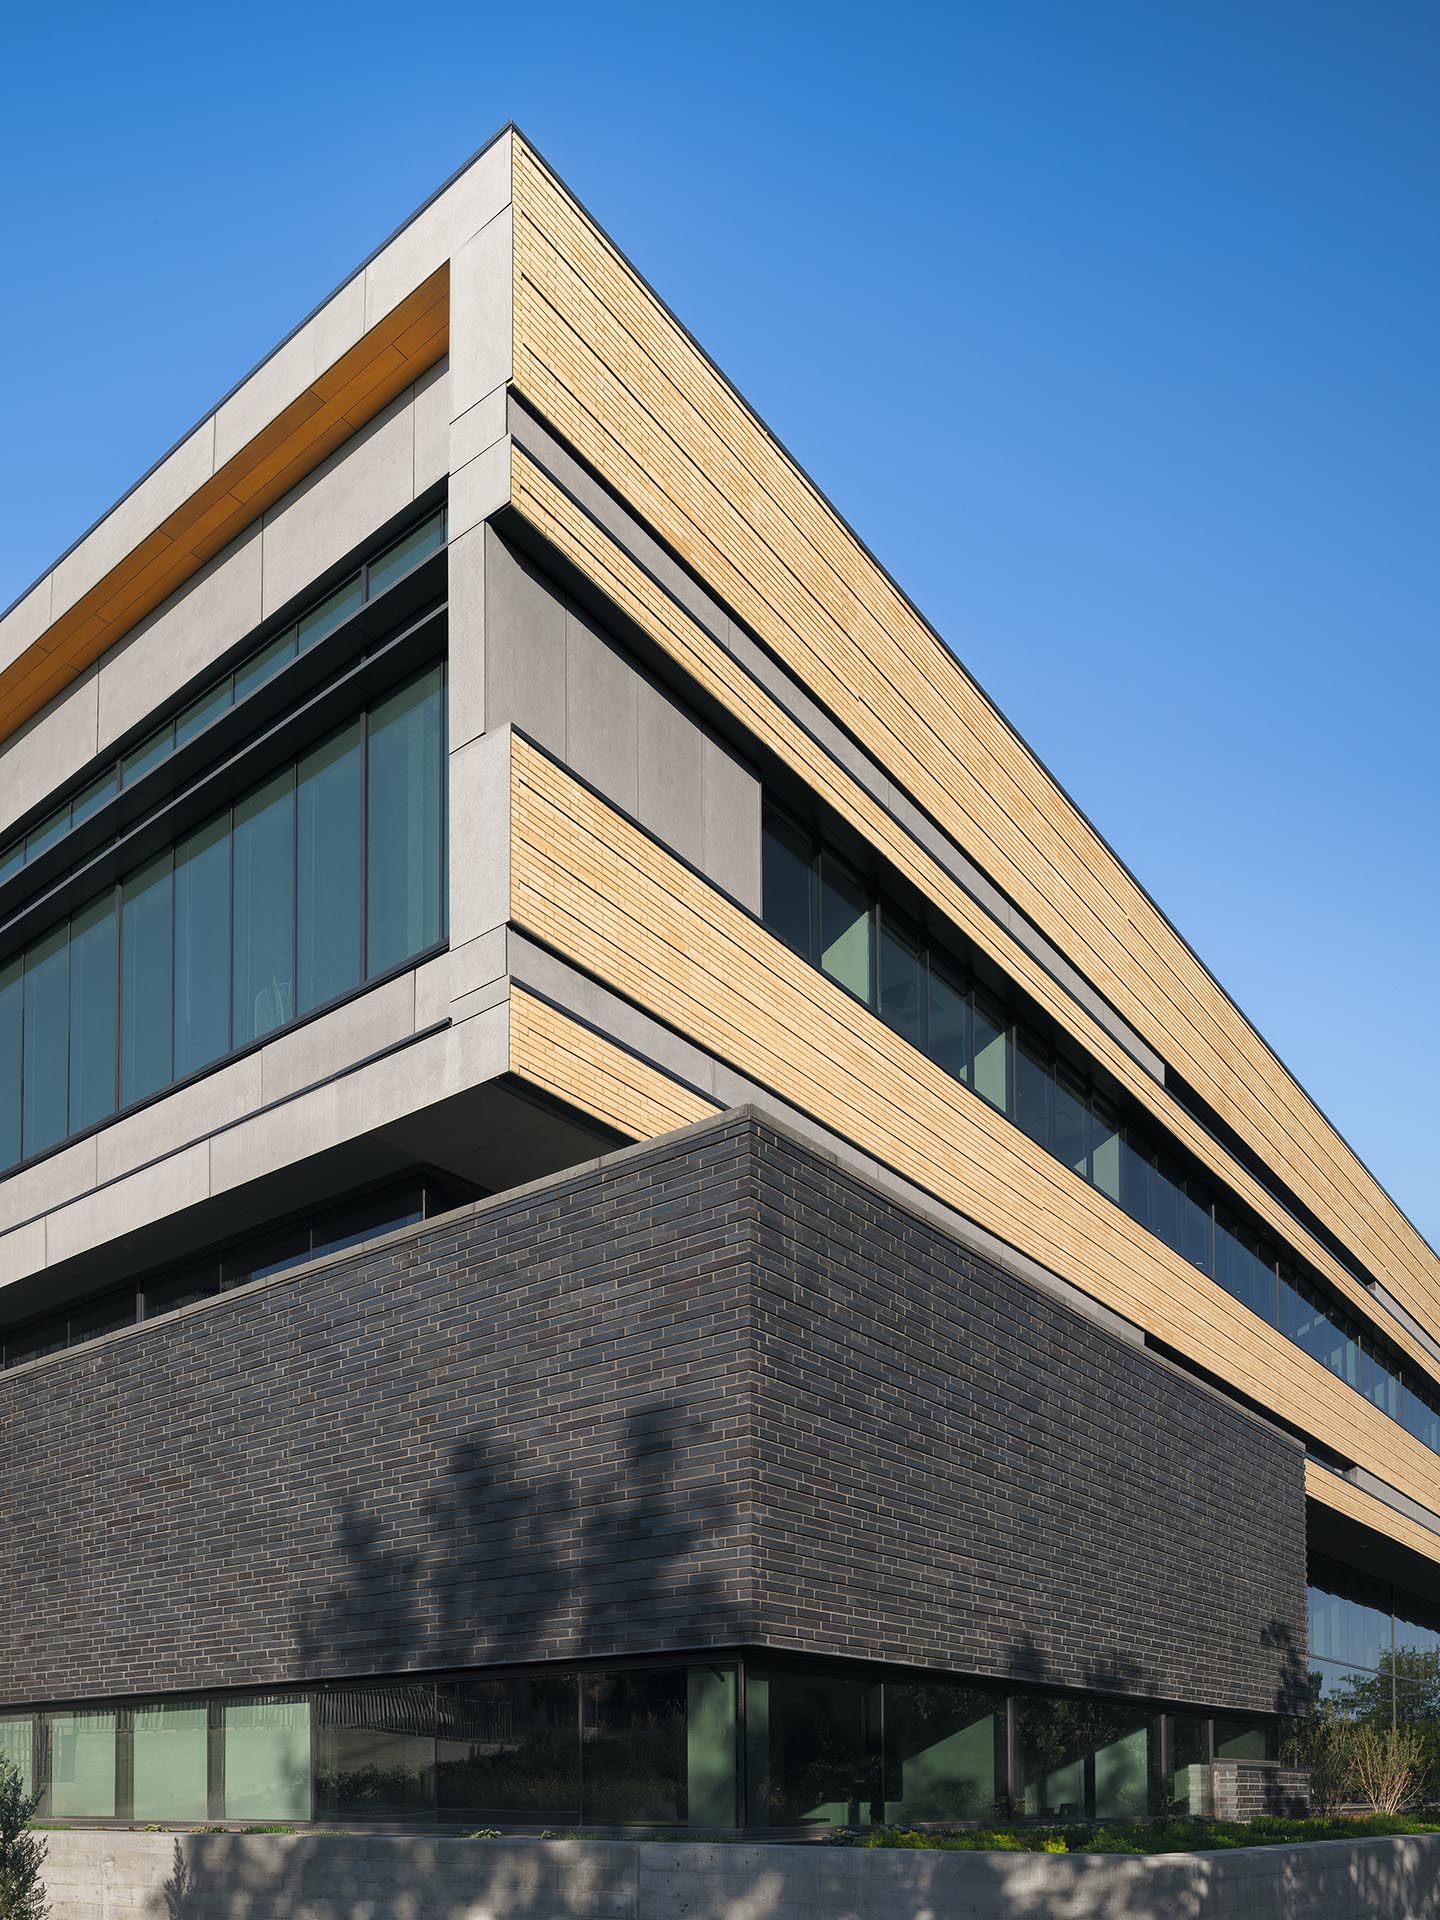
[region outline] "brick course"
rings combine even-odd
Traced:
[[[8,1703],[702,1646],[770,1645],[1195,1700],[1241,1711],[1271,1709],[1304,1657],[1304,1502],[1299,1451],[1206,1391],[980,1259],[848,1174],[747,1116],[734,1116],[341,1260],[0,1379],[0,1700]]]

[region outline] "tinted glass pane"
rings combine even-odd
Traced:
[[[356,987],[361,979],[361,739],[362,723],[358,720],[299,761],[297,795],[298,920],[297,1011],[303,1013]]]
[[[1178,1714],[1168,1717],[1170,1734],[1170,1772],[1168,1804],[1157,1809],[1198,1817],[1208,1814],[1208,1766],[1209,1728],[1205,1717]]]
[[[361,606],[364,600],[363,583],[360,575],[356,574],[299,621],[298,629],[298,650],[302,653],[333,630]]]
[[[48,1721],[49,1789],[45,1810],[52,1817],[83,1816],[93,1818],[114,1818],[116,1810],[116,1714],[112,1711],[79,1712],[50,1714]]]
[[[212,1296],[220,1290],[220,1265],[218,1257],[211,1257],[170,1272],[153,1281],[147,1281],[143,1288],[143,1305],[145,1318],[172,1311]]]
[[[924,1028],[923,968],[918,942],[906,927],[887,911],[881,915],[879,950],[879,1009],[881,1016],[898,1034],[917,1047],[923,1044]]]
[[[583,1682],[582,1817],[587,1821],[618,1824],[634,1822],[683,1823],[687,1818],[687,1680],[683,1669],[586,1675]]]
[[[178,843],[175,855],[174,889],[175,893],[174,1072],[177,1079],[185,1078],[223,1055],[229,1047],[230,981],[230,824],[227,812]]]
[[[1432,1656],[1440,1653],[1440,1609],[1412,1596],[1397,1592],[1395,1599],[1395,1634],[1397,1651],[1402,1648]]]
[[[1324,1702],[1345,1718],[1384,1727],[1392,1724],[1392,1679],[1388,1670],[1378,1673],[1364,1669],[1345,1666],[1311,1656],[1310,1683],[1312,1697],[1317,1704]],[[1255,1757],[1243,1752],[1220,1757]],[[1221,1725],[1217,1722],[1217,1755]],[[1249,1742],[1253,1748],[1255,1740],[1252,1732]]]
[[[1201,1271],[1213,1274],[1214,1260],[1213,1233],[1213,1208],[1211,1196],[1201,1183],[1187,1177],[1184,1217],[1184,1253],[1188,1260]]]
[[[1048,1151],[1053,1146],[1053,1082],[1048,1058],[1041,1045],[1028,1034],[1020,1033],[1015,1063],[1016,1121],[1023,1131]]]
[[[240,1047],[286,1024],[293,1016],[293,915],[294,797],[292,773],[288,769],[235,807],[233,849],[233,1044]]]
[[[442,1822],[489,1824],[502,1821],[541,1825],[578,1823],[580,1816],[579,1680],[573,1675],[541,1675],[531,1677],[443,1682],[438,1686],[437,1813]]]
[[[857,876],[827,849],[822,849],[820,865],[821,967],[830,976],[866,1002],[872,1002],[872,953],[874,914],[870,894]]]
[[[693,1829],[716,1829],[736,1826],[738,1817],[737,1800],[738,1764],[737,1729],[738,1674],[730,1667],[691,1667],[687,1672],[686,1781],[687,1823]]]
[[[1096,1187],[1114,1200],[1119,1201],[1121,1190],[1121,1127],[1118,1118],[1104,1102],[1094,1098],[1091,1109],[1092,1131],[1092,1155],[1091,1178]]]
[[[372,597],[382,592],[422,559],[439,548],[443,541],[443,517],[438,512],[402,538],[369,564],[369,592]]]
[[[168,851],[125,882],[122,889],[121,962],[121,1100],[127,1105],[156,1091],[172,1079],[172,972],[174,931],[171,856]]]
[[[23,841],[18,841],[0,855],[0,882],[7,880],[22,869],[25,861],[24,845]]]
[[[255,1238],[227,1251],[222,1257],[222,1279],[225,1286],[235,1286],[283,1272],[308,1260],[311,1256],[311,1231],[308,1223],[301,1222]]]
[[[228,674],[223,680],[203,694],[177,717],[175,725],[176,747],[184,745],[223,713],[229,710],[233,702],[232,678]]]
[[[764,820],[762,847],[763,920],[768,929],[804,958],[811,959],[811,925],[812,849],[809,837],[780,816],[767,810]]]
[[[66,1134],[68,1070],[68,927],[61,927],[26,951],[24,987],[24,1103],[23,1153],[28,1157],[58,1143]]]
[[[1001,1112],[1008,1112],[1010,1107],[1010,1039],[1008,1021],[1002,1009],[977,991],[973,1004],[974,1062],[974,1087],[978,1093]]]
[[[986,1820],[995,1816],[1004,1787],[1004,1695],[940,1683],[886,1683],[884,1702],[884,1767],[885,1819],[892,1824]]]
[[[968,1081],[970,1074],[970,1011],[968,994],[959,983],[958,975],[952,974],[938,955],[931,954],[929,969],[929,1019],[927,1043],[929,1053],[944,1070],[959,1080]]]
[[[1152,1170],[1150,1141],[1141,1131],[1127,1126],[1123,1132],[1120,1148],[1120,1201],[1125,1210],[1139,1225],[1148,1228],[1151,1220],[1151,1186]]]
[[[202,1820],[207,1816],[208,1710],[204,1705],[168,1705],[136,1709],[132,1725],[133,1814],[137,1821]]]
[[[1318,1578],[1309,1588],[1309,1647],[1313,1657],[1374,1669],[1392,1649],[1389,1588],[1346,1571]]]
[[[72,1133],[98,1122],[114,1110],[116,1069],[116,951],[114,895],[112,890],[74,916],[71,925],[70,996],[70,1095],[69,1128]]]
[[[68,1344],[68,1314],[59,1314],[5,1334],[5,1346],[7,1365],[16,1365],[66,1348]]]
[[[68,804],[58,810],[28,834],[25,843],[25,857],[28,862],[58,842],[69,831],[71,823],[70,808]]]
[[[310,1702],[293,1699],[224,1703],[221,1708],[224,1773],[224,1817],[229,1820],[306,1821],[310,1816]]]
[[[312,1225],[311,1257],[336,1251],[420,1220],[423,1216],[420,1188],[401,1187],[372,1197],[352,1200],[318,1215]]]
[[[124,757],[121,767],[122,785],[129,786],[167,758],[173,750],[174,723],[167,723]]]
[[[29,1717],[0,1718],[0,1759],[19,1772],[22,1791],[28,1795],[32,1791],[33,1771],[33,1738],[32,1723]]]
[[[0,967],[0,1170],[17,1162],[21,1152],[21,1082],[23,1007],[23,958],[18,956]]]
[[[371,977],[385,972],[440,941],[443,921],[443,682],[440,668],[426,673],[370,712],[368,751],[368,873],[367,970]]]
[[[1055,1130],[1053,1150],[1061,1161],[1088,1180],[1090,1176],[1088,1102],[1083,1088],[1062,1067],[1057,1069],[1053,1093]]]
[[[96,1338],[136,1324],[136,1292],[132,1287],[117,1290],[71,1308],[69,1318],[69,1344],[74,1345],[82,1341]]]
[[[237,704],[257,690],[294,658],[296,649],[296,634],[294,628],[290,628],[238,667],[233,675],[233,698]]]
[[[1152,1181],[1152,1229],[1170,1248],[1183,1255],[1185,1251],[1185,1198],[1183,1174],[1172,1164],[1162,1159],[1158,1162]]]
[[[873,1683],[830,1676],[746,1671],[747,1823],[755,1826],[862,1825],[883,1819],[880,1741],[881,1688]]]
[[[1239,1759],[1272,1760],[1278,1756],[1278,1727],[1272,1722],[1217,1718],[1214,1725],[1216,1759]]]
[[[1016,1711],[1020,1809],[1027,1817],[1123,1819],[1144,1816],[1150,1804],[1151,1745],[1158,1740],[1158,1721],[1142,1709],[1109,1702],[1037,1697],[1019,1700]]]
[[[435,1694],[432,1684],[416,1682],[321,1693],[314,1707],[316,1817],[410,1819],[431,1816],[434,1803],[435,1735]]]
[[[1440,1451],[1440,1411],[1406,1385],[1402,1393],[1401,1406],[1401,1419],[1407,1430],[1424,1444],[1433,1450]],[[0,985],[0,1000],[3,1000],[3,985]]]
[[[113,768],[88,787],[74,799],[71,809],[71,825],[77,826],[97,812],[119,790],[118,772]]]

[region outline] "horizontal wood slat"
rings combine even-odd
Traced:
[[[761,686],[516,445],[512,450],[512,505],[534,530],[659,645],[694,682],[726,708],[925,894],[1120,1082],[1154,1119],[1267,1223],[1275,1235],[1328,1279],[1360,1319],[1382,1331],[1440,1391],[1440,1364],[1377,1304],[1366,1289],[1193,1120],[1156,1083],[954,879]]]
[[[0,742],[10,735],[223,548],[445,354],[449,336],[448,262],[396,307],[208,479],[164,523],[121,560],[0,673]]]
[[[512,985],[510,1000],[510,1070],[521,1078],[634,1139],[648,1139],[714,1114],[719,1107],[547,1004]]]
[[[512,917],[516,925],[745,1073],[1296,1426],[1430,1506],[1440,1506],[1440,1459],[1196,1271],[898,1036],[627,820],[519,737],[512,756]]]
[[[1395,1510],[1385,1502],[1311,1461],[1306,1461],[1305,1488],[1308,1497],[1431,1560],[1440,1563],[1440,1535]]]
[[[759,422],[537,158],[515,141],[515,385],[802,679],[1162,1054],[1406,1303],[1439,1329],[1440,1263],[1045,770]]]

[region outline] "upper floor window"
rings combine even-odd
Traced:
[[[0,965],[0,1171],[31,1158],[410,961],[443,942],[446,910],[445,668],[439,663],[420,673],[121,879]]]

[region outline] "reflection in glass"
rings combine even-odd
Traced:
[[[177,748],[184,745],[233,705],[232,679],[228,676],[204,693],[178,716],[175,725],[175,743]]]
[[[24,1106],[23,1151],[28,1158],[58,1143],[66,1133],[68,1033],[68,926],[61,926],[26,950],[24,980]]]
[[[1278,1755],[1278,1729],[1274,1723],[1265,1721],[1217,1717],[1214,1723],[1215,1757],[1219,1759],[1258,1760],[1275,1760]]]
[[[233,1045],[241,1047],[287,1023],[294,1016],[293,976],[294,888],[293,884],[294,772],[288,768],[237,805],[234,812],[233,861],[234,950],[233,957]]]
[[[812,853],[809,837],[781,816],[767,808],[764,817],[762,871],[762,916],[766,927],[801,957],[813,960],[811,922]]]
[[[113,889],[76,914],[71,924],[69,1129],[72,1133],[95,1124],[114,1110],[116,1094],[115,1032],[117,959]]]
[[[443,513],[436,513],[393,544],[369,565],[369,593],[372,598],[381,593],[442,544],[444,535]]]
[[[0,966],[0,1170],[20,1160],[21,1148],[22,1037],[23,1025],[23,959],[18,956]]]
[[[899,1035],[917,1047],[924,1043],[924,1023],[923,965],[918,942],[894,914],[886,913],[881,920],[879,946],[879,1010],[881,1017]]]
[[[169,850],[125,881],[122,891],[121,940],[121,1100],[125,1105],[141,1099],[168,1083],[172,1076],[172,1023],[173,894],[171,856]]]
[[[55,844],[69,831],[71,823],[71,810],[68,804],[50,816],[26,836],[24,852],[26,862],[32,860]]]
[[[113,1710],[85,1711],[51,1713],[48,1723],[49,1780],[45,1812],[51,1817],[79,1816],[112,1819],[116,1812],[116,1715]]]
[[[881,1691],[878,1684],[835,1676],[746,1669],[746,1745],[747,1823],[755,1826],[866,1825],[883,1819],[880,1741]]]
[[[644,1823],[684,1823],[687,1817],[687,1677],[684,1670],[641,1670],[586,1675],[583,1681],[582,1817],[587,1821],[609,1824]]]
[[[1018,1809],[1028,1817],[1122,1819],[1144,1816],[1149,1806],[1151,1773],[1156,1770],[1152,1748],[1158,1745],[1158,1719],[1143,1708],[1122,1703],[1035,1695],[1017,1702]]]
[[[298,625],[298,650],[301,654],[331,632],[363,604],[364,596],[362,577],[357,573],[301,619]]]
[[[361,853],[362,795],[361,722],[357,720],[300,760],[297,774],[298,946],[296,1011],[302,1014],[358,986],[361,975]]]
[[[174,890],[175,915],[174,1076],[181,1080],[221,1057],[230,1046],[230,823],[227,811],[179,842],[175,851]]]
[[[32,1723],[28,1717],[0,1718],[0,1758],[19,1773],[22,1792],[28,1796],[33,1790],[33,1744]]]
[[[316,1818],[428,1818],[434,1804],[435,1734],[435,1694],[430,1683],[415,1682],[322,1692],[316,1701],[314,1722]]]
[[[580,1818],[579,1681],[574,1673],[440,1682],[437,1692],[438,1732],[436,1767],[436,1810],[441,1821],[463,1823],[577,1824]]]
[[[820,965],[827,974],[867,1003],[872,1001],[871,969],[874,914],[869,893],[855,874],[828,849],[821,850],[820,912],[821,916],[821,942]]]
[[[167,758],[173,750],[174,725],[168,722],[124,757],[121,764],[121,783],[128,787]]]
[[[208,1710],[202,1705],[156,1705],[135,1710],[132,1727],[133,1817],[139,1821],[202,1820],[207,1816]]]
[[[239,666],[235,672],[233,698],[237,704],[257,690],[294,658],[296,649],[296,635],[293,627],[287,630]]]
[[[1016,1124],[1032,1139],[1049,1152],[1053,1146],[1052,1078],[1048,1058],[1032,1035],[1020,1033],[1015,1059]]]
[[[220,1707],[224,1781],[223,1810],[227,1820],[308,1820],[310,1816],[311,1719],[308,1699],[274,1699],[224,1702]]]
[[[1003,1694],[938,1682],[887,1682],[884,1700],[884,1773],[886,1822],[895,1824],[993,1819],[999,1809],[1005,1781],[1005,1718]]]
[[[978,992],[974,995],[974,1085],[976,1092],[1001,1112],[1008,1113],[1010,1106],[1010,1036],[1007,1018],[1003,1010]]]
[[[118,792],[118,771],[113,768],[77,795],[71,805],[70,814],[72,826],[79,826]]]
[[[1170,1772],[1168,1806],[1159,1810],[1195,1816],[1209,1813],[1208,1774],[1209,1729],[1207,1720],[1200,1716],[1176,1714],[1168,1717],[1170,1744],[1169,1764]]]
[[[970,1008],[968,992],[960,985],[958,978],[932,953],[929,968],[929,1011],[927,1044],[930,1055],[944,1070],[962,1082],[969,1082],[971,1061]]]

